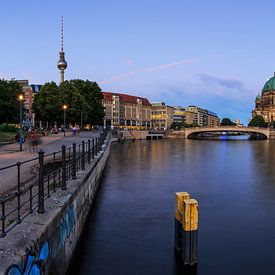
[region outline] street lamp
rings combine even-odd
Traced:
[[[66,110],[68,107],[68,106],[64,104],[63,106],[64,114],[64,136],[65,136],[66,122]]]
[[[21,93],[18,97],[18,99],[20,103],[20,126],[19,139],[20,147],[20,151],[22,151],[22,145],[23,141],[22,132],[22,102],[24,99],[23,93],[22,95]]]

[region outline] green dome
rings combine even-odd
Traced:
[[[268,80],[266,82],[262,90],[262,93],[267,92],[273,90],[275,90],[275,76],[272,77]]]
[[[257,100],[255,101],[261,100],[261,96],[259,95],[257,95],[255,100]]]

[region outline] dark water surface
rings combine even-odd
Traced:
[[[181,140],[140,141],[121,144],[113,144],[110,156],[97,198],[96,204],[87,224],[71,274],[192,274],[188,271],[183,271],[177,263],[173,250],[175,192],[186,191],[199,201],[199,259],[197,274],[219,274],[224,275],[245,274],[275,274],[275,141],[221,140]]]

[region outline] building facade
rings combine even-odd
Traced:
[[[270,124],[274,122],[275,120],[275,74],[274,72],[274,76],[267,80],[261,92],[261,95],[258,95],[255,100],[255,108],[252,112],[252,117],[259,115],[263,117],[265,121],[266,122]]]
[[[109,126],[116,128],[142,129],[149,129],[151,126],[151,114],[152,110],[151,105],[148,99],[134,96],[126,94],[115,93],[109,92],[103,92],[103,103],[105,110],[104,127]]]
[[[196,106],[188,106],[186,109],[186,113],[188,112],[188,114],[186,114],[186,120],[185,123],[191,125],[198,127],[207,126],[212,127],[221,125],[220,124],[220,120],[217,114],[213,112],[206,109],[201,108]]]
[[[208,126],[211,127],[219,126],[220,124],[220,120],[216,113],[210,111],[206,111],[208,112]]]
[[[208,126],[208,113],[206,109],[203,109],[199,107],[195,106],[191,105],[193,106],[189,106],[185,109],[188,111],[194,113],[194,120],[193,125],[196,126],[200,127],[203,126]]]
[[[156,129],[159,129],[164,130],[169,129],[172,123],[173,123],[174,113],[174,108],[171,106],[166,105],[164,102],[155,102],[157,103],[152,103],[152,127]]]
[[[173,122],[178,123],[184,123],[185,117],[185,112],[186,114],[185,108],[184,108],[180,106],[175,106],[173,107],[174,111],[173,118]]]
[[[43,85],[37,85],[35,84],[29,85],[29,81],[27,80],[15,80],[21,85],[23,94],[24,94],[24,106],[26,109],[26,111],[24,115],[23,125],[28,126],[26,127],[34,126],[35,122],[35,115],[32,111],[32,107],[35,94],[39,92],[42,86]]]

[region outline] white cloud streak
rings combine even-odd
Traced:
[[[109,83],[122,79],[130,77],[139,73],[146,72],[150,71],[148,72],[156,71],[183,64],[190,64],[194,63],[195,59],[186,59],[188,60],[183,60],[171,63],[160,65],[158,66],[148,67],[133,71],[123,74],[119,75],[103,81],[99,82],[99,84],[105,84]]]

